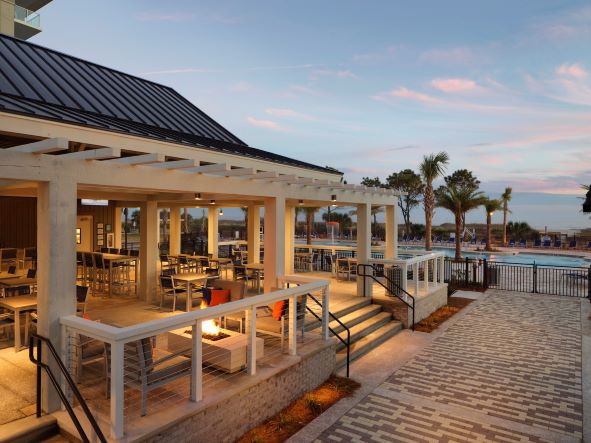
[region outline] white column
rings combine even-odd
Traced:
[[[396,205],[387,205],[385,208],[386,223],[385,224],[385,253],[384,258],[389,259],[395,259],[397,256],[397,241],[398,227],[396,213]]]
[[[418,262],[412,265],[413,267],[413,277],[414,289],[415,293],[412,295],[418,296],[419,294],[419,280],[420,282],[419,275],[419,266]]]
[[[208,253],[213,255],[213,257],[218,257],[218,252],[219,230],[218,224],[219,220],[219,215],[217,207],[213,206],[208,209]]]
[[[176,255],[180,254],[181,250],[181,207],[170,207],[170,216],[169,253],[172,255]]]
[[[260,207],[258,206],[252,205],[248,207],[248,222],[247,245],[247,261],[250,263],[259,263],[260,259]]]
[[[113,226],[114,240],[114,248],[122,248],[122,214],[123,208],[119,207],[115,207],[114,222]]]
[[[52,181],[39,183],[37,198],[37,253],[38,257],[37,287],[38,319],[37,330],[40,335],[47,337],[52,341],[56,349],[61,350],[65,348],[62,344],[62,332],[59,321],[60,317],[76,314],[76,250],[75,237],[77,206],[77,184],[67,177],[60,177]],[[49,388],[50,382],[44,373],[42,387],[43,409],[47,412],[52,412],[60,408],[59,398],[53,388]],[[59,370],[54,366],[55,373],[59,375]],[[64,361],[66,356],[62,355]]]
[[[439,269],[438,271],[439,265],[438,267],[439,261],[436,257],[433,261],[433,273],[432,282],[434,285],[434,287],[437,283],[438,275]]]
[[[357,246],[356,253],[358,264],[368,264],[371,257],[371,204],[359,204],[357,207]],[[361,296],[365,295],[371,298],[372,294],[372,280],[368,278],[357,277],[357,295]],[[364,286],[364,279],[365,281],[365,289]]]
[[[158,248],[159,218],[159,213],[156,201],[149,201],[143,203],[140,207],[140,278],[139,293],[141,298],[148,302],[156,301],[157,262],[159,253]]]
[[[406,263],[405,262],[402,266],[402,271],[401,282],[402,286],[401,286],[404,291],[408,291],[408,279],[407,281],[408,273],[408,267]]]
[[[294,219],[295,215],[295,207],[287,207],[285,213],[285,275],[289,275],[294,273],[294,249],[295,227]]]
[[[423,263],[424,268],[423,285],[423,286],[428,293],[428,284],[429,268],[429,264],[430,260],[425,260]]]
[[[117,439],[121,439],[124,435],[124,375],[125,377],[124,368],[125,364],[124,353],[124,344],[120,342],[111,343],[110,394],[110,433],[112,438]]]
[[[264,281],[264,292],[270,292],[277,284],[277,277],[284,274],[285,268],[285,198],[281,196],[277,197],[265,198],[264,225],[264,272],[265,276]]]
[[[445,257],[443,256],[441,256],[439,260],[440,260],[440,272],[439,276],[440,280],[439,279],[440,283],[444,283],[445,275]]]

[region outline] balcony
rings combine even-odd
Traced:
[[[17,5],[15,5],[15,17],[14,21],[15,25],[15,37],[26,40],[41,32],[40,14]]]

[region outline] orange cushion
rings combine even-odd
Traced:
[[[278,321],[281,320],[282,315],[283,317],[286,302],[284,300],[280,301],[279,301],[274,304],[273,311],[272,315],[274,319]]]
[[[229,302],[230,300],[231,291],[228,289],[212,289],[211,292],[211,300],[209,304],[210,307]]]

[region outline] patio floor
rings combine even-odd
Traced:
[[[583,322],[581,310],[589,301],[566,297],[537,295],[500,291],[488,291],[486,295],[438,337],[323,432],[315,441],[394,442],[436,442],[443,441],[466,442],[483,441],[580,442],[583,436],[582,346]]]

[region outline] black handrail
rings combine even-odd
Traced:
[[[70,417],[79,433],[80,437],[84,443],[91,443],[74,411],[71,403],[62,389],[59,381],[53,372],[49,364],[42,361],[42,353],[43,343],[45,343],[58,366],[62,375],[78,401],[98,438],[101,443],[106,443],[107,441],[76,385],[50,340],[37,334],[33,334],[30,338],[29,345],[29,358],[37,367],[37,391],[36,396],[37,400],[36,413],[37,417],[41,417],[41,370],[44,369],[49,379],[56,390]],[[36,358],[33,351],[36,347],[37,353]]]
[[[346,341],[334,330],[328,325],[328,329],[340,342],[346,346],[346,377],[349,378],[350,354],[350,329],[339,319],[335,315],[329,311],[328,314],[331,318],[335,320],[339,325],[343,327],[347,334],[347,338]],[[317,313],[313,311],[310,307],[306,305],[306,309],[318,320],[322,323],[322,320]],[[307,296],[311,298],[318,306],[322,307],[322,304],[313,295],[308,293]]]
[[[384,273],[383,277],[390,285],[396,287],[394,288],[403,293],[412,300],[412,304],[408,302],[396,292],[392,292],[389,287],[383,284],[380,280],[375,277],[374,273],[377,269],[375,265],[369,264],[357,264],[357,275],[364,278],[370,278],[381,286],[385,289],[387,294],[392,294],[404,303],[408,307],[412,309],[412,321],[411,328],[414,332],[415,328],[415,299],[412,295],[402,288],[395,282],[391,279]],[[369,275],[366,271],[367,268],[371,268],[372,271]],[[365,283],[364,285],[364,292],[365,290]],[[414,277],[418,279],[418,276]]]

